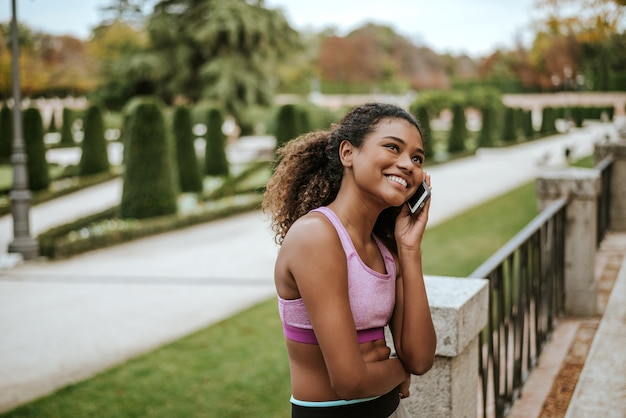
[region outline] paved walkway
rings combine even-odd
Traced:
[[[102,370],[212,324],[273,295],[273,266],[276,250],[264,216],[260,211],[246,214],[120,245],[53,262],[38,260],[0,271],[0,411],[7,410],[67,385],[87,378]],[[573,159],[591,154],[594,141],[615,136],[616,127],[611,124],[594,123],[569,133],[504,149],[483,150],[473,157],[430,168],[434,187],[431,209],[431,226],[528,181],[533,180],[543,169],[564,166],[564,149],[571,148]],[[116,180],[89,189],[31,208],[31,233],[35,235],[52,226],[120,199],[120,182]],[[0,217],[0,243],[5,249],[12,236],[10,216]]]

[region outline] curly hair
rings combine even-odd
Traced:
[[[416,120],[409,112],[395,105],[379,103],[368,103],[355,108],[345,115],[339,124],[334,125],[328,130],[322,130],[304,134],[290,141],[277,151],[278,163],[273,174],[266,187],[262,205],[264,212],[269,213],[276,242],[281,244],[291,225],[299,218],[313,209],[330,204],[337,197],[344,171],[339,154],[339,146],[344,141],[348,141],[354,146],[360,149],[364,140],[383,120],[394,119],[403,119],[415,127],[422,135],[422,130]],[[373,232],[391,249],[395,251],[394,227],[399,208],[392,207],[385,210],[379,215]]]

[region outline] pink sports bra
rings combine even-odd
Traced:
[[[374,236],[375,241],[383,257],[386,270],[386,274],[382,274],[368,267],[359,257],[348,233],[334,212],[326,207],[321,207],[312,211],[323,213],[328,218],[337,231],[346,255],[347,263],[349,297],[351,309],[356,327],[359,343],[385,338],[383,327],[389,323],[395,304],[395,288],[396,268],[395,261],[389,250]],[[279,312],[285,337],[294,341],[311,344],[317,344],[317,340],[311,323],[305,308],[302,298],[287,300],[278,297]]]

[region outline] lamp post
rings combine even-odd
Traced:
[[[13,221],[14,240],[8,245],[8,251],[22,254],[23,259],[27,260],[35,258],[39,255],[39,249],[38,242],[30,236],[29,213],[31,198],[31,193],[28,186],[27,159],[22,132],[21,100],[19,72],[19,51],[16,9],[16,0],[12,0],[11,40],[12,46],[12,81],[14,108],[13,113],[13,144],[11,160],[13,167],[13,185],[10,195],[11,206]]]

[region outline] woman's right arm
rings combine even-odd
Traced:
[[[281,257],[295,281],[300,295],[303,300],[323,355],[333,391],[342,399],[354,399],[386,394],[407,379],[409,375],[400,361],[395,358],[371,362],[365,361],[360,351],[356,330],[349,302],[346,257],[336,232],[332,225],[318,214],[311,214],[302,218],[292,226],[283,243],[281,250]]]

